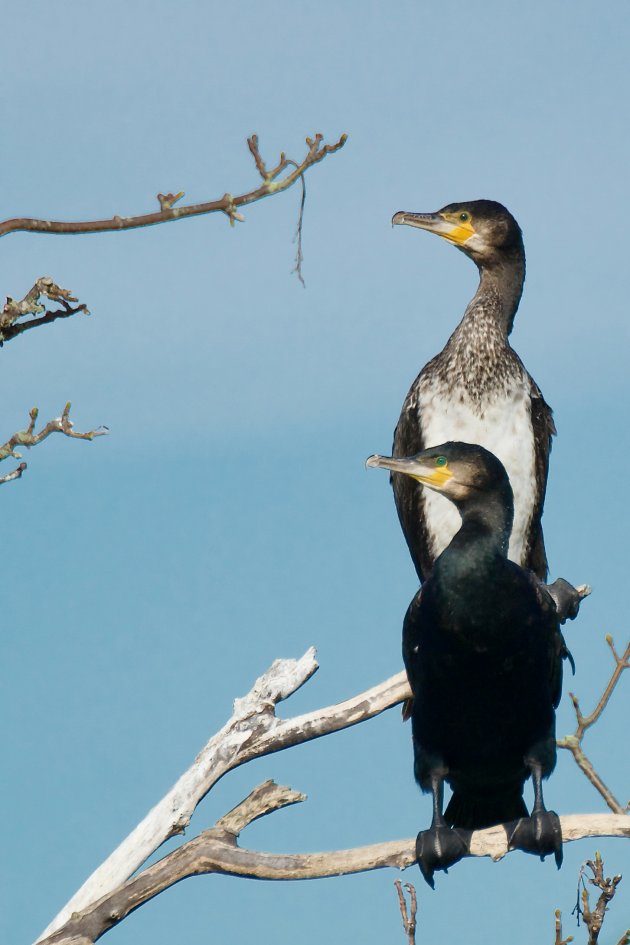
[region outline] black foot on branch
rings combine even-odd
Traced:
[[[587,585],[582,585],[577,588],[564,579],[559,578],[551,584],[546,585],[547,590],[555,602],[558,618],[562,624],[569,620],[573,620],[578,614],[580,606],[582,600],[591,593],[591,588]]]
[[[560,868],[563,858],[562,833],[559,816],[553,811],[542,810],[533,812],[530,817],[520,819],[506,826],[508,837],[508,845],[510,850],[517,849],[540,856],[541,862],[548,854],[553,854],[558,869]]]
[[[436,870],[443,870],[447,872],[449,868],[468,854],[470,849],[470,832],[451,828],[443,824],[420,832],[416,840],[416,856],[418,865],[425,880],[431,888],[435,889],[433,875]]]

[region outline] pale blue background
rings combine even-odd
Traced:
[[[298,656],[315,643],[323,668],[283,710],[289,715],[345,698],[399,670],[401,619],[416,586],[385,475],[362,467],[368,453],[388,450],[403,396],[419,368],[442,347],[476,285],[475,266],[443,242],[388,223],[397,209],[433,210],[452,200],[488,197],[507,203],[525,230],[529,274],[512,341],[555,409],[558,428],[544,522],[553,574],[592,583],[596,591],[567,635],[579,672],[569,683],[589,710],[612,668],[603,635],[627,638],[628,338],[628,10],[626,2],[310,2],[9,2],[2,8],[2,218],[20,215],[81,219],[150,211],[157,191],[184,189],[192,202],[249,190],[258,180],[244,139],[255,130],[270,164],[281,149],[300,159],[305,134],[350,135],[346,148],[309,173],[304,235],[306,292],[291,273],[299,189],[256,204],[233,231],[222,214],[132,233],[67,238],[17,234],[2,240],[0,293],[20,297],[42,273],[73,289],[94,313],[20,337],[1,351],[2,438],[23,426],[33,403],[48,420],[71,398],[78,429],[106,423],[112,435],[89,445],[57,437],[31,452],[25,478],[2,488],[3,752],[3,942],[27,944],[171,784],[230,713],[232,703],[277,656]],[[410,836],[429,822],[430,804],[413,785],[408,729],[395,710],[369,724],[251,765],[228,776],[199,808],[188,835],[193,837],[269,776],[309,794],[308,803],[254,824],[242,844],[264,850],[309,851]],[[391,871],[351,878],[279,885],[208,876],[180,884],[108,934],[113,945],[249,941],[403,943]],[[430,892],[412,870],[420,895],[418,942],[552,941],[554,907],[569,921],[580,863],[601,848],[609,871],[627,874],[607,921],[605,942],[617,941],[630,916],[630,853],[621,840],[567,845],[562,871],[525,855],[462,863]],[[604,778],[624,802],[630,786],[627,739],[629,679],[586,746]],[[603,811],[601,799],[563,752],[546,797],[560,812]],[[567,696],[559,713],[559,733],[573,730]]]

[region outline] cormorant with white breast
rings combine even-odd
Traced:
[[[507,470],[514,494],[515,516],[508,557],[546,580],[547,566],[541,523],[552,435],[556,432],[550,407],[508,341],[522,292],[525,275],[525,254],[520,226],[505,207],[491,199],[449,204],[435,213],[397,212],[391,223],[422,228],[445,238],[473,260],[480,271],[480,286],[443,350],[423,368],[407,394],[394,435],[393,456],[408,457],[432,444],[455,440],[480,444],[496,454]],[[440,495],[428,494],[411,478],[393,474],[392,480],[399,519],[420,581],[430,573],[433,561],[450,542],[458,527],[457,510]]]
[[[435,562],[433,570],[409,606],[403,625],[403,656],[413,695],[412,720],[415,777],[422,789],[433,794],[433,819],[430,829],[418,833],[416,853],[423,876],[432,887],[434,870],[446,869],[468,853],[470,831],[501,823],[505,824],[509,845],[542,856],[553,853],[558,867],[562,859],[562,839],[558,815],[545,809],[541,781],[550,774],[556,763],[555,710],[561,696],[563,656],[570,656],[565,646],[554,600],[535,575],[507,558],[514,512],[512,489],[504,467],[492,453],[477,445],[450,441],[409,458],[371,456],[366,463],[403,475],[448,499],[461,520],[459,530]],[[522,797],[524,781],[532,775],[536,800],[530,817]],[[454,789],[447,810],[442,813],[444,780]]]

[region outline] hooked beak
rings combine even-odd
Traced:
[[[448,480],[454,475],[447,465],[437,467],[434,461],[425,462],[420,458],[422,454],[413,457],[403,458],[390,457],[374,454],[366,459],[366,467],[381,468],[407,475],[423,484],[440,491]]]
[[[419,213],[399,211],[392,217],[392,225],[403,224],[433,232],[458,246],[464,245],[476,232],[469,221],[454,223],[447,221],[438,213]]]

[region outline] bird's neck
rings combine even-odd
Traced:
[[[459,509],[462,516],[462,525],[450,544],[437,560],[434,573],[439,584],[445,587],[455,586],[462,589],[467,579],[476,585],[484,580],[484,576],[495,569],[497,558],[506,559],[513,520],[513,501],[511,487],[506,482],[505,487],[489,495],[485,493],[477,499],[468,497],[465,506]]]
[[[495,385],[500,374],[497,370],[497,365],[504,362],[508,339],[522,293],[525,274],[525,253],[514,251],[491,263],[478,264],[480,279],[477,291],[468,305],[461,321],[449,339],[443,353],[444,369],[452,380],[459,378],[470,393],[486,389]]]
[[[519,248],[495,261],[478,265],[480,276],[480,282],[476,293],[468,307],[465,317],[474,318],[478,311],[486,312],[490,311],[505,338],[510,334],[522,294],[525,276],[525,255]]]

